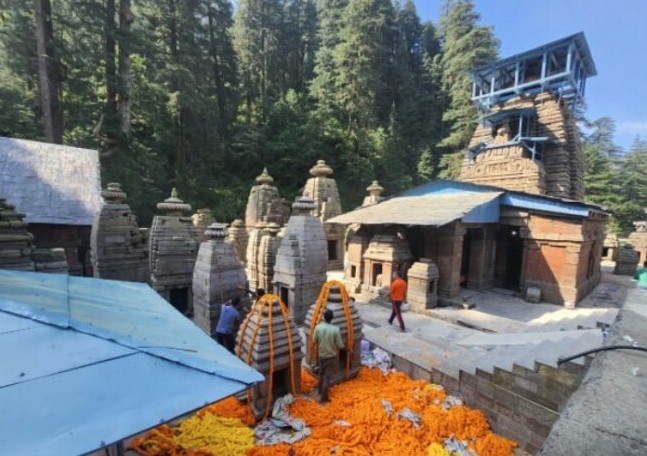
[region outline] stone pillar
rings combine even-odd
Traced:
[[[265,221],[259,221],[256,225],[250,232],[246,253],[247,262],[246,267],[246,272],[250,289],[255,290],[260,287],[259,276],[259,261],[260,243],[263,231],[266,225]]]
[[[122,190],[119,183],[109,183],[106,189],[101,192],[104,203],[92,226],[91,236],[90,240],[92,265],[95,277],[106,279],[140,282],[147,282],[150,276],[149,267],[149,253],[147,240],[138,226],[136,218],[126,201],[127,195]]]
[[[293,319],[287,316],[287,309],[282,309],[278,297],[268,294],[256,302],[241,325],[237,336],[236,351],[237,356],[242,360],[265,376],[265,381],[251,388],[251,400],[249,406],[258,420],[271,411],[273,401],[289,392],[298,395],[301,391],[301,361],[303,357],[302,340],[297,327]],[[291,390],[294,384],[295,391]],[[269,371],[273,366],[273,372]]]
[[[456,222],[438,230],[438,252],[436,262],[439,270],[438,289],[439,296],[443,298],[453,298],[458,295],[460,288],[460,277],[462,257],[463,240],[465,233],[465,229]]]
[[[381,186],[380,186],[377,180],[374,180],[371,185],[366,188],[368,195],[363,199],[362,207],[372,205],[377,203],[384,199],[381,194],[385,189]]]
[[[221,305],[236,296],[240,296],[246,285],[246,278],[243,264],[239,261],[233,244],[226,240],[227,234],[226,224],[213,223],[207,230],[205,234],[208,240],[203,242],[200,246],[193,274],[193,298],[194,322],[209,335],[214,335],[220,313]]]
[[[171,197],[157,204],[157,209],[161,211],[166,215],[156,215],[153,220],[149,240],[151,287],[183,313],[192,315],[192,288],[193,272],[197,255],[198,247],[195,237],[195,231],[191,218],[183,214],[191,210],[191,206],[179,199],[174,187]]]
[[[286,217],[281,199],[277,187],[272,185],[274,179],[269,174],[266,167],[261,174],[256,179],[256,185],[251,188],[246,209],[245,224],[249,230],[253,229],[259,221],[273,222],[281,226],[284,224]]]
[[[312,177],[308,179],[304,187],[303,195],[312,197],[316,207],[311,211],[312,215],[319,218],[324,226],[324,230],[326,235],[328,254],[327,270],[342,269],[343,265],[344,245],[343,245],[345,229],[343,225],[335,224],[325,224],[326,221],[342,213],[340,198],[335,179],[330,177],[333,173],[332,168],[326,164],[325,160],[320,160],[309,170]]]
[[[298,325],[302,323],[309,308],[316,301],[321,286],[326,282],[327,252],[327,242],[321,221],[310,214],[315,206],[313,200],[307,196],[301,196],[293,205],[293,214],[289,220],[277,254],[273,280],[275,292],[288,307],[291,315]]]
[[[33,237],[27,230],[28,224],[23,221],[24,214],[17,212],[14,206],[8,203],[6,199],[0,197],[0,269],[4,269],[24,271],[34,271],[35,266],[32,258],[32,254],[34,249],[33,242]]]
[[[209,238],[205,233],[211,224],[215,223],[216,221],[212,214],[211,210],[207,208],[201,208],[203,209],[198,209],[196,213],[191,216],[191,219],[196,231],[195,238],[196,236],[196,241],[199,244],[209,239]]]
[[[436,307],[438,302],[438,294],[437,296],[439,272],[437,267],[429,258],[421,258],[419,261],[413,264],[407,273],[408,284],[407,295],[407,302],[411,305],[411,309],[415,312],[422,313],[427,309]]]
[[[231,224],[229,230],[229,240],[233,243],[236,248],[237,253],[238,257],[244,265],[247,261],[247,247],[249,235],[242,220],[236,218]]]
[[[332,324],[339,327],[345,348],[341,350],[336,359],[337,363],[337,376],[332,380],[331,385],[356,376],[361,366],[361,344],[363,337],[362,328],[363,322],[354,301],[343,299],[341,289],[334,285],[329,287],[327,301],[318,309],[318,303],[313,304],[308,311],[303,324],[308,331],[306,338],[306,356],[304,367],[314,375],[313,368],[317,361],[317,353],[314,341],[314,330],[317,324],[323,320],[323,314],[325,310],[331,310],[333,314]],[[352,347],[348,347],[349,331],[353,340]]]

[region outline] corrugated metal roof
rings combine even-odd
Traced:
[[[0,197],[5,198],[21,212],[26,214],[25,221],[29,223],[41,223],[91,226],[95,215],[99,212],[102,203],[99,158],[96,150],[78,148],[54,144],[0,137]]]
[[[263,376],[229,353],[144,284],[46,274],[0,270],[0,453],[27,455],[58,454],[72,455],[88,453],[243,390],[251,384],[263,380]]]
[[[471,223],[493,223],[499,220],[499,203],[489,205],[497,199],[503,192],[475,192],[467,196],[459,193],[441,194],[429,194],[423,195],[395,197],[371,206],[363,207],[348,213],[330,219],[326,223],[348,224],[352,223],[371,224],[387,224],[433,226],[440,226],[465,217],[469,217]],[[478,211],[479,206],[488,205],[488,210]]]

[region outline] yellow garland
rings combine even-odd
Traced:
[[[185,449],[207,451],[214,456],[242,455],[254,446],[254,432],[237,419],[227,418],[211,414],[205,414],[201,419],[195,415],[179,424],[178,429],[179,433],[175,439],[175,443]]]

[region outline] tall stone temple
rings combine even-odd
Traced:
[[[303,195],[311,197],[314,201],[315,207],[312,211],[312,215],[319,218],[324,225],[327,242],[328,254],[328,269],[342,269],[344,246],[344,227],[336,224],[325,224],[326,221],[342,213],[340,198],[335,179],[330,177],[333,173],[333,169],[323,160],[318,160],[315,166],[310,169],[310,173],[312,177],[308,179],[303,190]]]
[[[246,209],[245,220],[245,224],[248,230],[254,229],[257,223],[261,221],[269,223],[275,223],[282,227],[286,220],[286,213],[277,187],[273,185],[274,180],[265,167],[262,173],[256,177],[256,184],[251,188]]]
[[[584,97],[586,78],[596,75],[596,69],[583,33],[578,33],[532,50],[506,58],[472,71],[473,90],[472,97],[480,112],[478,124],[470,143],[460,173],[460,181],[496,186],[511,190],[577,200],[581,200],[584,194],[583,177],[584,167],[582,151],[574,113]]]

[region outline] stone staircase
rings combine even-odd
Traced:
[[[562,358],[601,346],[603,342],[601,325],[614,323],[618,310],[613,308],[599,308],[571,310],[547,307],[548,312],[529,316],[527,322],[471,310],[448,311],[442,320],[408,313],[403,314],[409,332],[400,334],[386,324],[387,310],[375,305],[369,319],[360,311],[368,324],[365,330],[366,338],[392,355],[394,367],[412,376],[441,384],[452,394],[462,397],[469,406],[481,409],[486,415],[494,430],[518,442],[523,449],[531,453],[537,452],[572,393],[576,390],[590,363],[590,358],[579,358],[558,366],[557,361]]]

